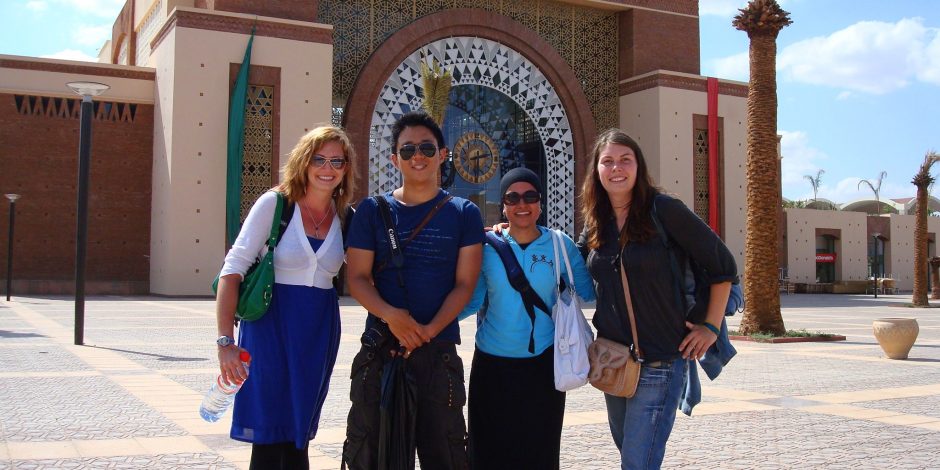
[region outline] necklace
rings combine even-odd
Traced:
[[[320,226],[324,223],[327,218],[332,212],[332,205],[329,206],[327,210],[324,214],[322,218],[318,221],[314,218],[312,209],[303,205],[300,206],[306,209],[309,220],[313,223],[314,227],[314,238],[321,238],[320,233]]]

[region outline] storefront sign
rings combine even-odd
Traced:
[[[816,263],[834,263],[836,258],[836,253],[816,253]]]

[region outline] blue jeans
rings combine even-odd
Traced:
[[[605,394],[609,423],[614,441],[621,453],[621,469],[627,470],[660,468],[664,455],[666,443],[672,430],[682,390],[685,372],[690,362],[681,358],[659,368],[642,367],[638,386],[635,395],[628,399]]]

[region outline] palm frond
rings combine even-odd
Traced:
[[[450,71],[440,65],[437,60],[432,58],[432,64],[429,66],[426,61],[421,61],[421,71],[423,91],[424,93],[423,100],[425,109],[435,122],[442,126],[445,118],[446,108],[449,103],[449,95],[452,84],[452,75]]]

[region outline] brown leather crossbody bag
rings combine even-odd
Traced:
[[[629,398],[634,395],[639,381],[642,357],[642,353],[639,345],[635,317],[626,274],[626,269],[621,261],[619,269],[636,353],[636,359],[631,351],[630,347],[605,338],[598,337],[590,346],[588,350],[590,365],[589,380],[592,386],[608,394],[619,397]]]

